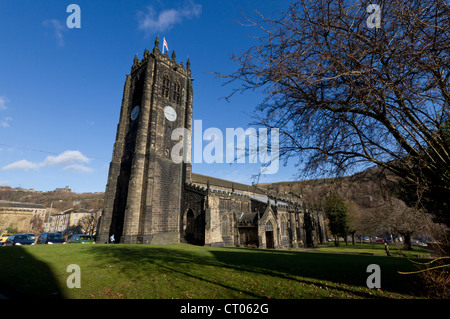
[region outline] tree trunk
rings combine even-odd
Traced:
[[[407,250],[412,250],[411,241],[411,233],[407,232],[409,233],[402,234],[404,237],[404,248]]]
[[[352,245],[355,245],[355,232],[351,232],[352,238]]]

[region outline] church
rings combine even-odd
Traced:
[[[171,139],[174,128],[182,128],[192,133],[193,111],[193,88],[189,58],[185,65],[177,63],[174,51],[171,56],[159,51],[159,40],[157,37],[152,51],[145,50],[142,61],[136,55],[131,70],[126,77],[120,115],[105,194],[104,206],[97,236],[97,243],[106,243],[113,233],[117,243],[130,244],[166,244],[183,243],[227,247],[250,247],[283,249],[315,246],[326,243],[327,235],[324,212],[305,206],[302,197],[295,194],[281,194],[253,185],[247,185],[193,173],[190,161],[174,162],[170,153],[178,142]]]

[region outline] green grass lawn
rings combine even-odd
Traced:
[[[412,298],[417,278],[411,275],[400,275],[396,271],[410,271],[415,269],[412,263],[407,258],[299,251],[204,247],[179,244],[167,246],[135,245],[87,245],[49,245],[10,247],[0,247],[0,287],[11,289],[23,294],[47,298],[152,298],[184,298],[204,299],[221,298],[287,298],[291,299],[306,298]],[[381,289],[368,289],[366,285],[367,277],[371,274],[366,271],[368,264],[378,264],[381,269]],[[71,264],[77,264],[81,270],[81,288],[68,289],[66,282],[69,275],[66,268]]]
[[[386,256],[385,247],[383,243],[360,243],[353,245],[350,242],[347,246],[342,241],[339,246],[335,246],[332,241],[327,247],[321,247],[316,249],[316,251],[323,252],[341,253],[362,254],[381,256]],[[404,245],[400,244],[397,245],[393,244],[388,245],[391,256],[397,257],[418,258],[418,257],[423,258],[423,257],[427,258],[430,256],[430,252],[423,248],[419,246],[412,246],[412,250],[405,250]]]

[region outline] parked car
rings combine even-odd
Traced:
[[[6,246],[11,246],[30,245],[34,245],[34,241],[31,237],[26,234],[16,234],[8,237],[6,241],[5,241],[3,245]]]
[[[83,234],[73,234],[68,241],[68,243],[83,243],[81,244],[88,243],[94,243],[95,241],[95,240],[94,236],[87,235]]]
[[[24,233],[24,234],[29,236],[34,242],[36,238],[36,235],[33,233]]]
[[[49,232],[44,232],[39,237],[36,243],[37,244],[65,244],[65,240],[63,236],[59,233]]]
[[[363,242],[370,242],[370,237],[366,236],[365,236],[362,238]]]
[[[0,246],[4,244],[4,243],[8,238],[8,237],[12,235],[7,233],[2,233],[4,234],[1,234],[0,239]]]
[[[427,246],[427,243],[425,241],[421,240],[413,240],[412,239],[411,244],[414,245],[425,247]]]

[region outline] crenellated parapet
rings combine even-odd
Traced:
[[[166,51],[163,55],[159,49],[159,38],[157,37],[155,41],[155,45],[152,51],[145,49],[144,51],[143,58],[140,60],[137,55],[135,55],[131,69],[131,74],[138,70],[150,60],[152,59],[156,59],[161,62],[167,65],[174,71],[178,73],[183,76],[187,75],[189,78],[191,75],[190,65],[190,61],[188,57],[186,68],[182,62],[178,63],[176,60],[176,54],[174,49],[170,58]]]
[[[185,189],[189,191],[193,191],[199,193],[203,194],[201,195],[206,195],[207,191],[207,188],[200,185],[195,184],[191,183],[185,183]]]

